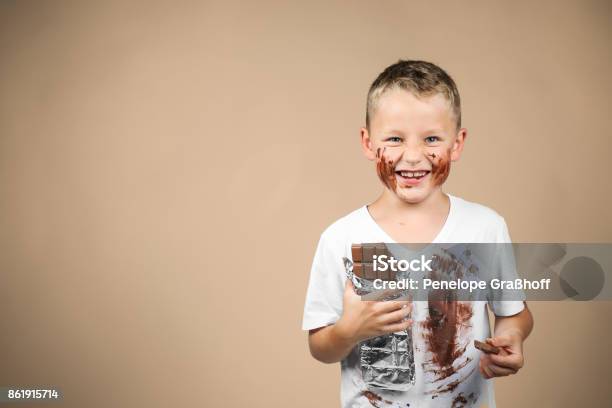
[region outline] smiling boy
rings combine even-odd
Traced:
[[[432,346],[441,332],[427,331],[425,321],[431,308],[427,301],[362,301],[345,275],[343,257],[351,258],[351,244],[374,242],[407,243],[444,243],[511,242],[504,218],[490,208],[444,193],[441,188],[450,173],[451,163],[460,159],[468,131],[461,127],[460,97],[454,81],[444,70],[429,62],[400,60],[383,71],[372,84],[367,97],[366,126],[361,129],[361,147],[366,158],[375,163],[377,174],[384,186],[383,192],[373,203],[363,206],[331,224],[321,235],[313,261],[304,310],[302,329],[309,331],[309,346],[313,358],[326,363],[341,362],[341,407],[440,407],[495,406],[494,391],[489,378],[514,374],[523,366],[523,342],[532,330],[533,320],[530,312],[523,301],[468,302],[469,312],[461,330],[463,348],[460,353]],[[405,392],[370,387],[360,371],[358,344],[367,339],[402,331],[412,327],[416,381]],[[498,355],[483,354],[474,348],[473,339],[487,339],[502,350]],[[443,322],[453,321],[453,314],[459,307],[447,307]],[[495,315],[494,334],[490,333],[487,305]],[[442,353],[447,362],[437,370]],[[439,375],[445,369],[451,369],[452,374]]]

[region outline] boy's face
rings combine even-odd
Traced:
[[[402,89],[389,91],[381,96],[370,123],[370,132],[365,128],[361,128],[361,140],[364,153],[369,160],[376,161],[378,175],[385,187],[403,201],[415,204],[421,202],[439,189],[446,179],[450,170],[450,163],[459,159],[467,132],[464,128],[457,130],[456,121],[448,100],[441,94],[417,98],[410,92]]]

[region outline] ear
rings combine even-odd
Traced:
[[[372,161],[376,160],[376,153],[373,149],[372,141],[370,135],[368,131],[365,127],[360,128],[361,145],[364,156],[369,160]]]
[[[458,161],[460,157],[463,150],[464,144],[467,137],[467,128],[461,128],[457,134],[451,150],[451,161]]]

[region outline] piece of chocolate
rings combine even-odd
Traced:
[[[362,245],[363,254],[363,258],[362,262],[367,263],[372,263],[373,261],[373,257],[376,253],[375,252],[375,244],[368,243]]]
[[[366,280],[367,279],[372,280],[376,279],[376,273],[373,269],[373,264],[371,263],[363,263],[363,267]]]
[[[359,263],[363,261],[363,256],[362,245],[360,244],[352,244],[351,248],[352,258],[353,263]]]
[[[474,340],[474,346],[479,350],[485,353],[490,354],[499,354],[500,350],[500,348],[495,346],[493,346],[485,342],[477,341],[479,340]]]
[[[353,266],[353,273],[360,278],[364,278],[363,264],[359,263],[355,263]]]
[[[382,255],[386,255],[388,256],[390,255],[385,244],[383,243],[376,243],[375,246],[375,254],[378,256]]]

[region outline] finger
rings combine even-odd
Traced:
[[[515,374],[518,370],[508,368],[495,365],[488,365],[487,368],[496,376],[506,376],[510,375]]]
[[[400,323],[410,315],[410,311],[409,308],[402,308],[382,315],[379,321],[384,324]]]
[[[384,299],[393,298],[401,298],[403,295],[403,290],[397,289],[381,289],[371,292],[371,296],[370,300],[376,300],[383,301]]]
[[[482,369],[484,372],[485,373],[484,378],[487,379],[493,378],[494,376],[492,372],[489,367],[490,366],[484,365],[483,364]]]
[[[493,364],[493,363],[490,358],[490,356],[489,354],[485,354],[483,353],[480,358],[480,363],[483,365],[488,365]]]
[[[514,342],[512,340],[509,336],[498,336],[491,338],[487,338],[485,341],[491,345],[498,347],[507,347],[514,346]]]
[[[486,374],[483,369],[481,365],[479,365],[479,371],[482,377],[486,379],[487,378]]]
[[[484,370],[484,366],[485,366],[482,361],[482,358],[479,363],[479,370],[481,374],[482,377],[486,379],[488,376]]]
[[[364,295],[362,299],[369,301],[376,301],[380,302],[384,301],[384,299],[394,296],[393,292],[398,290],[385,289],[381,289],[379,290],[375,290]]]
[[[378,312],[382,314],[391,312],[402,309],[408,309],[408,313],[412,310],[412,306],[411,302],[407,301],[387,301],[385,302],[380,302],[376,305]]]
[[[502,367],[513,369],[517,369],[517,370],[521,368],[523,364],[523,359],[521,355],[515,354],[503,356],[497,355],[491,355],[490,358],[492,364]]]
[[[489,370],[488,372],[486,366],[481,364],[479,367],[481,374],[484,379],[488,379],[492,378],[492,374]]]
[[[514,348],[518,347],[514,344],[513,344],[509,346],[499,346],[496,344],[502,344],[502,342],[497,342],[493,340],[495,339],[485,339],[486,343],[499,349],[499,353],[495,355],[498,357],[505,357],[521,352],[518,350]]]
[[[391,333],[404,331],[411,327],[413,321],[410,319],[407,320],[399,323],[390,324],[385,326],[384,325],[382,329],[385,334],[389,334]]]
[[[398,296],[393,300],[398,301],[411,301],[413,300],[412,296],[413,295],[405,290],[397,290],[400,292]]]

